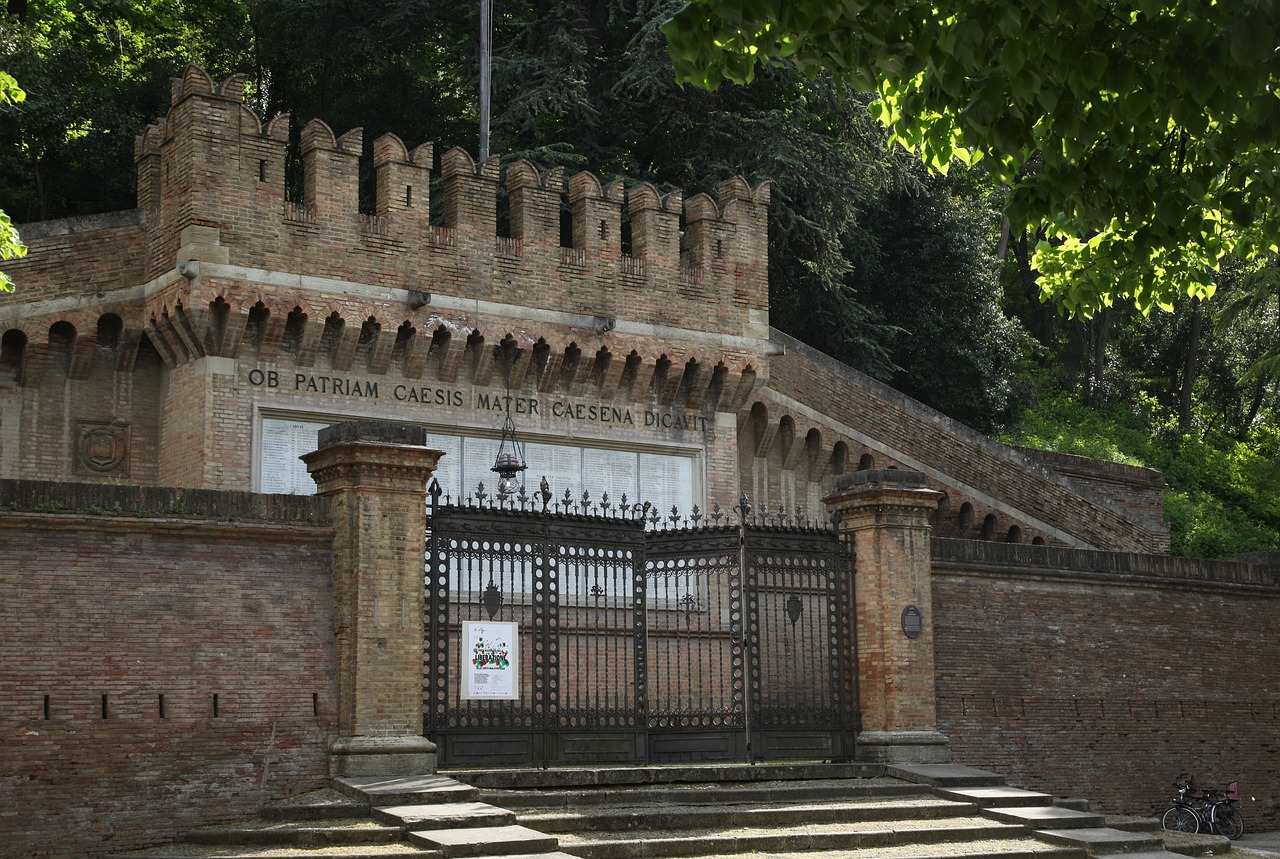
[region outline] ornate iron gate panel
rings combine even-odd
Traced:
[[[853,753],[852,593],[836,535],[830,530],[741,521],[738,525],[658,519],[654,511],[571,503],[531,510],[531,505],[445,504],[435,495],[428,523],[426,590],[425,733],[438,743],[443,767],[801,758],[848,759]],[[515,622],[519,631],[519,700],[466,700],[463,694],[462,628],[467,621]]]
[[[648,717],[650,761],[746,760],[744,613],[740,564],[740,530],[731,526],[648,532],[646,544],[646,573],[649,601],[647,608],[649,664]]]
[[[440,505],[437,498],[429,524],[426,614],[427,646],[424,697],[425,733],[440,742],[442,763],[453,766],[643,760],[644,754],[645,669],[643,544],[644,522],[478,507]],[[517,622],[519,630],[519,701],[463,699],[461,633],[465,621]]]
[[[748,525],[745,529],[744,551],[749,675],[749,705],[752,755],[761,758],[849,759],[854,755],[855,673],[852,654],[853,601],[851,568],[846,565],[840,541],[832,532],[806,529],[762,528]]]

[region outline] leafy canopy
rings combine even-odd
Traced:
[[[1280,217],[1270,204],[1280,190],[1280,153],[1273,131],[1280,119],[1280,68],[1273,0],[1026,0],[1018,3],[960,0],[940,6],[921,0],[691,0],[663,26],[679,80],[713,89],[725,82],[748,83],[763,64],[788,63],[811,75],[824,68],[854,87],[879,93],[872,109],[897,141],[941,172],[954,160],[984,164],[1009,190],[1003,208],[1013,230],[1031,229],[1044,236],[1034,253],[1043,299],[1058,299],[1069,313],[1088,317],[1124,297],[1145,313],[1155,306],[1169,309],[1177,296],[1211,297],[1218,265],[1233,251],[1246,259],[1280,250]]]
[[[10,218],[4,211],[0,209],[0,259],[9,259],[24,256],[27,250]],[[25,101],[25,93],[10,74],[0,71],[0,109]],[[13,291],[13,284],[11,278],[0,271],[0,292]]]

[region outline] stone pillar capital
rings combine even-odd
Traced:
[[[318,495],[331,495],[337,492],[356,489],[417,492],[425,495],[427,481],[435,470],[442,452],[426,446],[426,431],[420,427],[381,421],[353,421],[321,429],[318,440],[318,449],[301,457],[317,485]]]
[[[924,473],[895,469],[875,469],[840,475],[836,482],[836,491],[823,500],[829,509],[838,511],[845,530],[890,525],[918,525],[922,518],[926,525],[944,494],[929,488]]]

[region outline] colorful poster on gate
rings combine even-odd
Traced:
[[[462,700],[514,700],[519,698],[519,683],[518,624],[506,622],[465,622],[462,629],[461,654],[463,673]]]

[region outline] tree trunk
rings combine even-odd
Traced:
[[[1106,348],[1108,344],[1111,309],[1106,307],[1093,321],[1093,344],[1091,368],[1089,375],[1089,383],[1086,389],[1086,399],[1092,405],[1096,405],[1101,398],[1102,385],[1106,362]]]
[[[1202,330],[1202,322],[1201,303],[1199,299],[1193,299],[1190,329],[1182,376],[1182,382],[1179,392],[1178,404],[1179,428],[1185,432],[1190,429],[1192,418],[1192,393],[1198,370],[1198,354]]]

